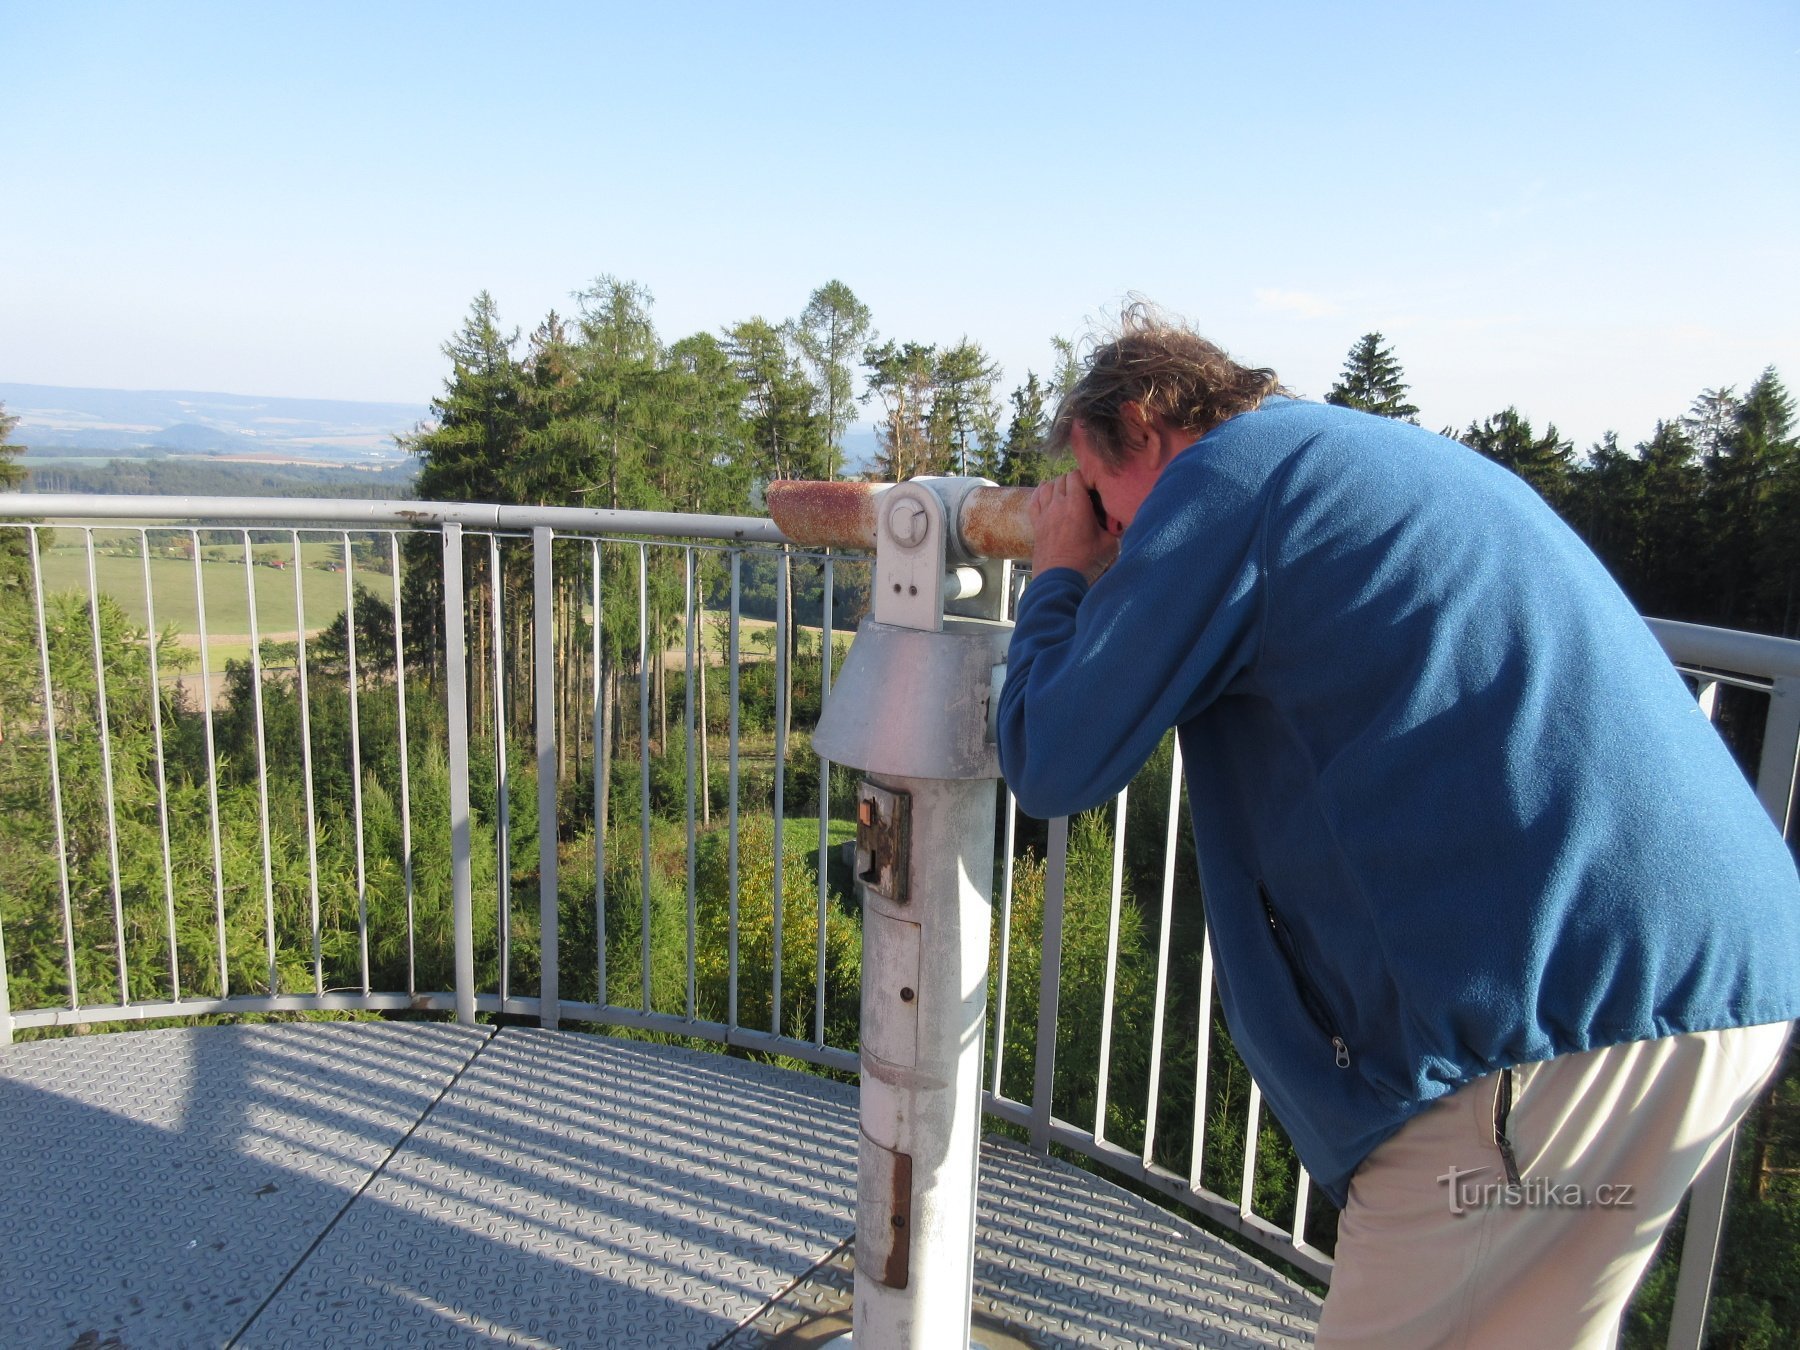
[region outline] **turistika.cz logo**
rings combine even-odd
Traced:
[[[1493,1170],[1489,1167],[1466,1169],[1453,1166],[1435,1179],[1447,1187],[1447,1201],[1451,1214],[1459,1216],[1476,1209],[1507,1208],[1578,1209],[1634,1207],[1634,1186],[1627,1183],[1595,1185],[1591,1190],[1579,1184],[1539,1178],[1525,1178],[1516,1182],[1504,1179],[1471,1180]]]

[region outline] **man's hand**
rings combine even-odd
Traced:
[[[1109,567],[1118,554],[1118,541],[1100,525],[1087,483],[1076,470],[1037,486],[1029,502],[1028,513],[1034,532],[1032,566],[1035,574],[1057,567],[1069,567],[1082,573],[1091,584]]]

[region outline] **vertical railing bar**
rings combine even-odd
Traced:
[[[1202,935],[1202,949],[1199,979],[1200,1000],[1198,1016],[1195,1078],[1195,1102],[1190,1147],[1189,1185],[1196,1190],[1201,1189],[1206,1137],[1206,1111],[1208,1099],[1208,1079],[1210,1071],[1210,1032],[1212,1019],[1214,968],[1209,930]]]
[[[1690,1188],[1686,1226],[1667,1343],[1670,1350],[1698,1350],[1704,1340],[1712,1287],[1716,1270],[1729,1191],[1730,1174],[1735,1153],[1737,1132],[1734,1128],[1725,1143]]]
[[[196,592],[196,618],[199,642],[204,737],[206,751],[214,889],[217,956],[221,999],[229,996],[222,843],[212,691],[210,677],[209,637],[206,624],[205,592],[199,530],[189,531],[192,539]]]
[[[362,992],[366,997],[371,991],[367,890],[359,708],[353,551],[349,531],[342,534],[345,583],[346,664],[349,701],[350,767],[355,848],[359,956]]]
[[[1166,1012],[1168,967],[1172,935],[1172,912],[1182,771],[1180,743],[1173,742],[1159,938],[1145,1127],[1141,1160],[1147,1168],[1152,1162],[1159,1101],[1163,1038]]]
[[[8,1047],[14,1043],[14,1028],[7,971],[7,958],[4,937],[4,925],[0,923],[0,1047]]]
[[[731,554],[731,584],[728,626],[728,739],[728,834],[727,857],[728,900],[728,1026],[735,1028],[739,1025],[739,772],[740,672],[739,668],[741,551],[734,549]]]
[[[409,995],[417,993],[416,972],[416,939],[415,884],[410,802],[410,778],[400,552],[397,531],[389,531],[390,572],[392,581],[395,675],[397,710],[397,731],[400,779],[400,811],[406,915],[407,989]]]
[[[1007,983],[1009,978],[1010,934],[1015,865],[1014,857],[1017,802],[1010,789],[1002,782],[1005,815],[1000,928],[999,983],[995,1018],[992,1089],[996,1097],[1002,1096],[1002,1082],[1007,1011]],[[1014,615],[1018,596],[1019,572],[1009,569],[1012,579],[1003,603],[1004,617],[1010,620]]]
[[[171,1000],[180,1001],[179,953],[176,924],[164,739],[162,726],[160,674],[158,656],[158,638],[150,564],[149,529],[141,528],[139,532],[146,608],[146,639],[158,813],[158,823],[164,886],[165,914],[169,946]]]
[[[459,1025],[476,1025],[472,909],[472,832],[469,787],[469,741],[463,545],[462,526],[449,522],[442,526],[443,592],[445,630],[445,658],[451,846],[452,899],[456,1013]]]
[[[496,895],[499,972],[499,995],[503,1005],[510,996],[510,910],[511,906],[510,811],[510,785],[506,720],[505,655],[502,571],[498,533],[488,534],[492,652],[493,721],[496,786]]]
[[[314,769],[311,735],[309,677],[302,577],[304,554],[299,530],[292,533],[295,601],[296,660],[303,774],[303,791],[307,838],[311,953],[315,992],[321,996],[324,992]]]
[[[595,924],[596,940],[597,1001],[602,1007],[610,1005],[607,963],[607,938],[605,906],[606,833],[608,824],[604,808],[608,800],[603,776],[611,768],[604,755],[605,713],[605,689],[603,677],[603,638],[602,542],[595,538],[592,542],[592,658],[593,676],[592,747],[594,771]]]
[[[1716,719],[1720,682],[1715,679],[1699,678],[1695,692],[1696,701],[1705,719],[1710,723]]]
[[[1305,1231],[1310,1199],[1310,1175],[1303,1166],[1298,1168],[1298,1176],[1292,1234],[1294,1245],[1298,1248],[1306,1249]]]
[[[1260,1120],[1261,1094],[1259,1086],[1251,1079],[1246,1127],[1242,1178],[1239,1202],[1239,1214],[1245,1218],[1254,1214],[1254,1188]]]
[[[640,840],[640,965],[641,1011],[651,1012],[652,994],[651,930],[650,732],[650,662],[647,546],[640,541],[638,578],[639,640],[638,666],[639,680]]]
[[[691,545],[684,547],[684,679],[683,704],[686,747],[685,766],[686,855],[686,969],[685,1014],[690,1021],[696,1017],[697,996],[696,947],[697,917],[696,881],[696,766],[694,685],[696,676],[694,591],[696,580],[694,549]]]
[[[98,589],[92,527],[84,530],[88,579],[88,594],[96,685],[96,697],[107,832],[120,1005],[129,1006],[130,1002],[124,928],[114,780],[101,629],[98,608]]]
[[[38,527],[27,526],[32,567],[38,644],[43,687],[45,732],[50,772],[60,888],[65,965],[70,1010],[80,1008],[77,978],[72,916],[72,899],[69,875],[67,837],[61,782],[54,699],[49,659]]]
[[[1117,978],[1118,953],[1122,903],[1124,850],[1128,788],[1120,791],[1116,799],[1112,876],[1111,880],[1106,961],[1104,978],[1102,1022],[1098,1065],[1093,1133],[1097,1142],[1105,1140],[1105,1119],[1110,1073],[1110,1057]]]
[[[1069,829],[1069,820],[1065,815],[1049,822],[1047,866],[1044,885],[1039,1004],[1034,1067],[1034,1082],[1029,1131],[1032,1148],[1047,1153],[1052,1115],[1057,1022],[1059,1013],[1060,983]]]
[[[821,1048],[825,1045],[824,1027],[825,1019],[828,922],[828,868],[831,762],[820,755],[818,762],[819,821],[818,826],[816,955],[813,1044]],[[830,694],[833,659],[833,634],[832,611],[834,595],[833,561],[828,551],[823,562],[821,641],[821,714]]]
[[[791,578],[789,553],[784,546],[777,565],[775,657],[775,753],[773,795],[774,828],[772,946],[771,1031],[779,1035],[781,1030],[784,894],[783,862],[784,840],[784,802],[787,706],[787,675],[791,659],[788,640],[788,588]]]
[[[553,530],[547,526],[535,526],[532,533],[533,559],[533,639],[539,842],[539,1021],[542,1028],[555,1029],[559,1024],[559,980],[558,771],[555,669]]]
[[[1763,744],[1757,780],[1757,794],[1777,829],[1785,836],[1791,835],[1795,792],[1800,773],[1800,676],[1787,675],[1773,677],[1769,708],[1765,719]]]
[[[1017,805],[1011,791],[1001,785],[1004,801],[1004,825],[997,970],[996,1004],[992,1054],[992,1092],[997,1097],[1001,1096],[1007,1014],[1007,989],[1010,961],[1010,931],[1015,869],[1014,855]]]
[[[259,825],[265,910],[265,943],[267,963],[267,987],[271,997],[279,992],[278,960],[275,936],[272,871],[272,850],[267,780],[268,776],[264,704],[263,675],[260,646],[260,630],[256,600],[253,544],[250,530],[242,531],[252,678],[255,691],[254,722],[256,745]]]

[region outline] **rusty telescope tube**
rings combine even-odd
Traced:
[[[971,479],[929,478],[894,485],[775,483],[767,491],[768,508],[785,535],[802,544],[875,550],[871,614],[861,624],[812,738],[821,759],[860,769],[856,862],[863,917],[857,1229],[852,1337],[857,1350],[949,1350],[970,1345],[976,1181],[999,765],[993,715],[1011,629],[1005,615],[1011,557],[1030,553],[1024,492]]]
[[[805,546],[869,550],[877,549],[879,504],[899,484],[776,480],[766,487],[766,502],[771,517],[792,542]],[[998,487],[981,479],[914,479],[918,483],[972,484],[957,494],[955,517],[949,521],[951,552],[979,558],[1027,561],[1031,555],[1032,531],[1026,508],[1032,489],[1023,487]]]

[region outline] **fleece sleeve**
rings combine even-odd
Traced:
[[[1169,729],[1195,716],[1227,692],[1255,663],[1263,596],[1263,505],[1255,493],[1203,482],[1197,474],[1170,469],[1124,538],[1118,561],[1091,587],[1072,569],[1052,569],[1034,578],[1021,598],[999,707],[998,730],[1002,771],[1025,812],[1039,818],[1070,814],[1102,803],[1127,785]]]

